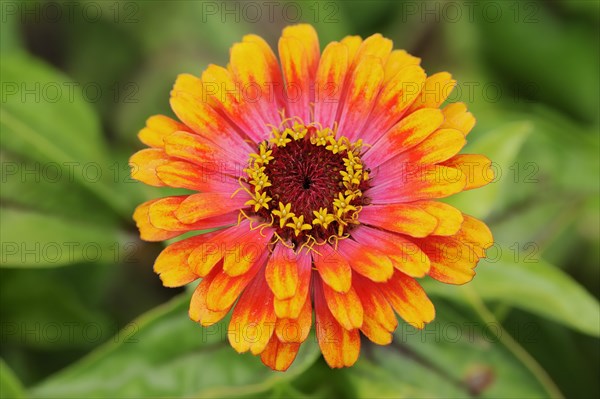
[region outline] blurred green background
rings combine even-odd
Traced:
[[[291,2],[109,1],[1,2],[1,184],[0,391],[2,398],[131,397],[497,397],[599,397],[600,362],[598,293],[600,288],[599,105],[599,3],[595,1],[484,1],[480,2],[324,1]],[[497,242],[479,266],[473,283],[459,287],[423,281],[437,309],[437,320],[420,333],[401,322],[392,345],[380,348],[364,341],[359,362],[348,370],[328,370],[313,337],[305,343],[294,365],[285,373],[271,372],[254,356],[237,354],[226,342],[226,323],[205,330],[187,319],[189,291],[163,288],[151,265],[164,244],[140,242],[130,215],[141,201],[172,193],[130,181],[127,157],[142,146],[135,137],[147,117],[157,113],[172,115],[168,106],[169,90],[179,72],[199,74],[208,63],[227,64],[229,47],[247,33],[261,34],[274,47],[283,26],[303,21],[314,24],[323,45],[349,34],[369,35],[378,32],[394,40],[395,46],[420,57],[427,73],[449,70],[459,82],[450,100],[466,102],[478,121],[464,152],[484,153],[495,162],[497,180],[485,188],[458,195],[448,200],[466,212],[488,221]]]

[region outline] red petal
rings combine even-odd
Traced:
[[[231,236],[222,248],[224,255],[224,259],[223,270],[231,276],[238,276],[247,272],[251,267],[262,255],[267,250],[267,246],[273,234],[273,229],[266,228],[261,230],[248,230],[234,241]]]
[[[239,131],[250,140],[258,142],[264,139],[264,122],[261,116],[253,112],[254,104],[255,100],[247,95],[246,90],[251,90],[252,86],[243,86],[234,80],[232,73],[225,68],[210,64],[202,74],[202,82],[205,89],[204,94],[210,105],[224,114]]]
[[[253,132],[255,137],[267,137],[270,130],[266,125],[271,124],[277,125],[281,118],[278,112],[279,108],[275,91],[280,90],[282,82],[281,75],[273,66],[276,61],[271,49],[263,40],[256,36],[250,35],[244,38],[244,42],[234,44],[231,48],[229,69],[235,81],[242,89],[242,95],[245,101],[252,105],[251,112],[247,112],[248,116],[256,119],[255,128],[260,130]]]
[[[319,43],[316,31],[312,26],[305,24],[301,24],[285,28],[279,41],[279,53],[281,61],[281,66],[286,85],[285,97],[287,101],[287,106],[286,111],[289,116],[297,116],[304,121],[310,121],[310,105],[314,100],[314,95],[310,94],[313,89],[310,84],[314,81],[319,60]]]
[[[370,57],[378,58],[382,64],[386,63],[393,47],[393,43],[390,39],[383,37],[381,34],[377,33],[370,36],[360,43],[360,45],[357,50],[355,58],[355,64],[359,63],[366,58],[372,58]]]
[[[310,331],[312,320],[312,311],[311,300],[307,297],[304,305],[298,317],[296,318],[281,318],[277,320],[275,331],[279,339],[283,342],[296,342],[300,343],[306,340]]]
[[[456,82],[448,72],[441,72],[428,77],[419,97],[414,102],[410,108],[409,113],[424,108],[438,108],[446,99],[450,94],[456,84]]]
[[[333,316],[328,308],[321,288],[315,286],[316,334],[321,351],[328,365],[332,368],[348,367],[353,365],[358,358],[360,351],[360,338],[359,329],[347,330],[341,326]]]
[[[273,293],[277,299],[287,299],[293,297],[296,292],[298,285],[298,272],[296,254],[289,248],[282,244],[275,247],[266,267],[265,274],[267,282]]]
[[[358,242],[366,246],[379,248],[383,253],[387,255],[396,269],[404,273],[413,277],[422,277],[430,270],[430,261],[426,254],[414,243],[404,236],[399,235],[365,226],[361,226],[352,232],[352,237]]]
[[[420,201],[413,203],[431,215],[435,217],[437,221],[437,225],[431,235],[438,235],[447,236],[456,234],[460,229],[464,219],[462,213],[457,209],[450,205],[437,201]]]
[[[179,75],[171,93],[171,97],[170,101],[171,107],[180,120],[192,129],[194,133],[199,135],[205,139],[213,142],[224,150],[231,154],[235,159],[245,159],[253,149],[225,118],[220,115],[211,107],[203,96],[203,88],[200,80],[192,75]]]
[[[278,371],[286,371],[293,362],[297,354],[301,344],[283,342],[278,339],[276,335],[273,335],[265,349],[261,354],[261,359],[263,363],[272,369]]]
[[[182,232],[196,230],[202,230],[217,227],[222,227],[233,224],[238,221],[238,211],[234,211],[223,215],[219,215],[197,221],[189,224],[181,222],[175,215],[180,206],[189,196],[176,196],[163,198],[156,201],[149,207],[149,215],[150,223],[157,228],[169,231]]]
[[[338,108],[341,106],[343,87],[345,79],[349,66],[349,60],[348,49],[345,44],[336,42],[331,42],[324,50],[320,60],[316,77],[315,88],[316,92],[314,118],[316,122],[321,123],[323,127],[333,127],[338,112]]]
[[[355,284],[357,294],[362,304],[364,311],[363,323],[360,330],[373,342],[382,345],[386,345],[390,343],[392,339],[392,333],[396,328],[398,323],[393,310],[384,295],[379,289],[377,284],[359,276]]]
[[[207,276],[213,269],[223,258],[224,255],[220,245],[222,237],[228,237],[236,234],[240,234],[240,228],[235,226],[216,232],[212,233],[205,238],[190,254],[187,260],[192,271],[200,276]]]
[[[255,277],[258,272],[266,263],[269,251],[265,251],[263,254],[245,274],[233,277],[223,271],[219,272],[210,286],[207,295],[207,307],[212,310],[216,311],[228,309],[236,300],[242,292]]]
[[[192,296],[190,304],[189,313],[190,318],[204,326],[209,326],[214,324],[221,320],[229,312],[229,308],[221,311],[216,311],[210,310],[207,306],[207,298],[208,288],[220,270],[216,268],[208,275],[204,278],[196,288]]]
[[[160,199],[145,202],[139,205],[134,211],[133,218],[140,232],[141,239],[147,241],[163,241],[177,236],[183,233],[178,231],[168,231],[157,228],[150,223],[149,210],[151,205],[160,200]]]
[[[360,300],[353,287],[352,287],[345,293],[338,292],[332,289],[325,283],[323,286],[323,291],[328,307],[332,314],[336,319],[345,329],[350,330],[361,327],[363,322],[363,309]]]
[[[410,165],[390,163],[386,170],[381,168],[374,172],[372,180],[375,185],[366,192],[372,199],[373,203],[392,203],[411,202],[424,199],[443,198],[464,190],[466,185],[466,177],[460,170],[441,165],[425,165],[410,169]]]
[[[352,276],[350,264],[348,262],[337,250],[333,249],[330,245],[326,244],[317,249],[318,253],[313,253],[314,263],[316,268],[324,282],[333,289],[340,292],[346,292],[350,289]]]
[[[430,164],[440,163],[450,158],[459,152],[466,143],[464,136],[461,132],[455,129],[438,129],[431,134],[423,141],[408,151],[402,153],[399,157],[395,158],[389,162],[399,162],[413,165]]]
[[[408,323],[414,327],[420,329],[424,328],[425,324],[433,320],[435,316],[435,309],[422,287],[411,277],[407,276],[397,270],[391,280],[380,286],[383,293],[396,312]]]
[[[230,179],[234,180],[233,183],[237,184],[237,180],[234,177],[241,175],[243,167],[239,159],[235,158],[218,146],[202,137],[196,134],[182,131],[178,131],[164,138],[165,148],[165,152],[170,156],[191,162],[195,164],[199,174],[203,175],[207,175],[208,173],[219,174],[218,178],[223,180]]]
[[[365,224],[408,235],[415,237],[424,237],[430,235],[435,229],[438,223],[436,218],[421,208],[418,204],[412,203],[406,204],[372,205],[364,207],[359,216],[360,222]]]
[[[363,139],[368,143],[374,143],[397,122],[402,118],[410,105],[419,94],[422,85],[426,77],[425,73],[421,67],[417,65],[410,65],[400,71],[382,86],[368,123],[368,127],[363,134]]]
[[[240,187],[238,182],[224,175],[222,170],[211,170],[208,166],[202,167],[186,161],[181,161],[174,160],[160,165],[156,167],[156,174],[163,183],[168,186],[178,188],[183,188],[196,191],[228,193],[230,195],[234,193]],[[240,193],[242,196],[246,193]]]
[[[199,245],[207,239],[202,235],[192,237],[182,240],[168,246],[161,252],[155,261],[154,266],[154,271],[159,274],[164,285],[168,287],[178,287],[187,284],[199,277],[190,270],[187,260],[190,253]]]
[[[298,318],[307,300],[309,291],[312,271],[311,259],[311,255],[305,252],[300,252],[297,256],[298,286],[294,296],[288,299],[281,300],[276,297],[275,296],[274,305],[276,313],[279,318],[287,318],[294,319]]]
[[[353,270],[374,281],[381,282],[386,281],[392,276],[394,268],[390,259],[382,252],[370,246],[362,245],[351,239],[347,239],[340,241],[338,248],[339,252],[348,260]]]
[[[230,193],[221,193],[207,192],[190,195],[181,203],[175,214],[177,218],[184,223],[189,224],[199,221],[199,220],[226,214],[236,211],[242,208],[247,199],[241,196],[236,196],[232,199]]]
[[[343,107],[341,110],[341,114],[338,119],[339,123],[338,130],[351,140],[356,140],[362,131],[364,126],[375,103],[377,96],[382,84],[384,74],[381,59],[374,57],[366,57],[360,61],[352,73],[348,82],[347,93],[343,100]]]
[[[467,136],[475,124],[475,119],[471,113],[467,111],[467,106],[463,103],[453,103],[446,106],[443,110],[445,120],[441,128],[449,128],[456,129],[462,132],[464,136]]]
[[[146,126],[137,134],[140,141],[150,147],[160,148],[164,147],[163,139],[174,132],[179,131],[189,131],[189,128],[185,125],[163,115],[155,115],[147,119]]]
[[[475,274],[474,270],[480,258],[485,257],[485,250],[493,244],[493,238],[489,229],[483,222],[464,214],[464,220],[460,230],[455,235],[447,237],[435,236],[415,241],[429,257],[431,262],[430,276],[445,283],[456,284],[462,284],[471,280]]]
[[[420,58],[413,56],[409,54],[404,50],[393,50],[390,54],[385,65],[385,82],[387,82],[394,77],[401,71],[405,68],[412,65],[420,65]]]
[[[441,125],[443,121],[443,113],[438,109],[425,109],[413,113],[403,118],[386,132],[379,140],[372,144],[371,148],[362,156],[364,163],[373,169],[399,154],[410,149],[421,142]],[[397,167],[395,171],[397,174]]]
[[[492,167],[492,162],[486,156],[475,154],[459,154],[442,163],[442,165],[461,170],[466,177],[466,185],[465,190],[468,190],[484,186],[494,181],[495,177],[494,171]]]
[[[276,321],[276,317],[273,306],[273,295],[266,283],[264,272],[259,272],[245,291],[240,298],[234,309],[228,328],[228,336],[231,346],[240,353],[250,350],[255,355],[260,353],[264,350],[273,334]]]
[[[137,152],[132,155],[129,160],[129,165],[131,169],[131,177],[134,179],[149,185],[158,187],[165,186],[165,184],[157,175],[157,168],[175,160],[168,156],[162,149],[154,148],[150,149],[144,149]]]

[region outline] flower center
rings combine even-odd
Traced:
[[[271,185],[266,190],[269,195],[276,203],[280,202],[284,204],[291,203],[293,211],[297,216],[303,215],[307,221],[312,217],[312,211],[321,207],[327,207],[339,190],[343,188],[342,179],[339,171],[343,169],[343,160],[339,153],[335,154],[327,150],[322,146],[315,146],[307,138],[289,143],[284,147],[274,147],[273,152],[274,159],[266,166],[264,173],[270,179]]]
[[[363,165],[360,158],[362,140],[352,143],[344,136],[337,137],[336,133],[328,128],[323,129],[294,122],[293,127],[274,129],[270,140],[260,143],[257,153],[250,154],[248,166],[245,170],[247,177],[242,179],[242,186],[253,198],[245,204],[251,207],[241,213],[247,217],[257,217],[276,228],[277,237],[293,246],[310,245],[311,240],[320,245],[333,237],[344,238],[358,223],[358,215],[365,200],[363,193],[368,187],[368,171]]]

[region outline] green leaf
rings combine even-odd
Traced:
[[[115,228],[109,228],[73,221],[69,221],[56,217],[23,210],[0,208],[0,217],[2,221],[0,228],[2,239],[2,267],[54,267],[83,262],[114,262],[120,259],[123,250],[125,237],[120,235]]]
[[[124,217],[129,218],[130,210],[125,198],[117,195],[112,191],[108,180],[110,176],[108,170],[110,162],[100,131],[97,119],[82,93],[82,87],[38,60],[24,54],[12,54],[2,57],[0,68],[3,89],[2,107],[0,111],[1,144],[3,149],[23,157],[39,162],[43,167],[52,162],[66,174],[74,167],[77,173],[72,174],[74,181],[86,187]]]
[[[421,398],[428,398],[440,396],[449,397],[464,397],[466,393],[456,387],[449,381],[414,362],[410,358],[400,355],[396,350],[374,347],[372,351],[372,356],[368,359],[360,359],[351,369],[343,371],[346,375],[355,398],[396,398],[400,397]]]
[[[482,42],[481,51],[487,64],[492,65],[498,75],[510,80],[519,87],[533,86],[531,97],[535,100],[544,102],[577,118],[597,125],[598,119],[599,94],[597,89],[600,83],[600,78],[598,74],[599,61],[596,55],[597,44],[588,38],[597,34],[597,11],[595,15],[595,23],[589,24],[574,17],[561,19],[560,14],[550,3],[539,1],[520,4],[508,2],[494,2],[488,0],[481,5],[484,10],[493,3],[503,17],[490,21],[485,12],[476,12],[477,24],[480,29],[480,37],[486,38]],[[561,84],[566,76],[569,81],[569,85]],[[557,58],[556,54],[566,54]],[[547,68],[550,63],[553,67]]]
[[[79,348],[88,350],[110,338],[117,331],[116,326],[112,326],[105,314],[91,304],[96,304],[94,291],[98,285],[102,286],[102,268],[96,267],[92,270],[86,270],[89,281],[71,276],[66,268],[62,268],[60,274],[54,269],[43,270],[2,269],[0,285],[0,308],[3,326],[3,343],[14,348],[23,347],[54,353],[68,349],[72,351]],[[74,265],[71,270],[79,269],[78,265]],[[22,287],[29,287],[25,291]]]
[[[0,358],[0,399],[14,399],[25,398],[25,394],[21,383],[17,377],[14,373],[5,362],[4,360]]]
[[[68,174],[57,164],[48,163],[43,165],[38,162],[33,162],[0,151],[0,162],[2,166],[2,188],[0,195],[3,207],[12,207],[33,210],[65,219],[67,224],[71,220],[83,221],[103,226],[115,226],[118,222],[118,216],[100,199],[89,190],[75,182],[74,176]]]
[[[344,371],[349,385],[355,390],[357,398],[387,398],[410,397],[426,398],[437,397],[467,397],[474,396],[500,398],[544,397],[544,391],[532,375],[486,328],[481,322],[474,322],[472,316],[459,313],[442,303],[437,303],[437,319],[423,330],[417,330],[404,323],[400,324],[395,334],[394,342],[388,347],[369,345],[355,366]]]
[[[600,169],[600,159],[597,155],[600,151],[600,137],[597,133],[598,128],[575,123],[569,119],[544,106],[537,105],[530,110],[528,117],[535,125],[535,131],[530,140],[528,140],[519,157],[522,163],[534,161],[537,167],[538,172],[535,180],[541,183],[533,185],[538,189],[569,191],[575,194],[583,194],[600,193],[600,182],[593,173]]]
[[[3,144],[18,153],[34,152],[36,159],[64,161],[88,160],[99,161],[106,159],[106,154],[96,118],[82,96],[80,90],[67,90],[72,82],[66,77],[40,61],[29,56],[20,54],[6,57],[1,64],[3,88],[5,88],[3,102],[3,127],[10,130],[13,134],[10,138],[3,134]]]
[[[11,11],[14,11],[14,8],[18,8],[20,5],[15,2],[11,3],[4,3],[2,7],[2,22],[0,25],[0,53],[4,56],[13,52],[22,51],[23,45],[21,36],[19,30],[20,26],[19,19],[15,14],[19,14],[18,12],[11,15]]]
[[[600,336],[600,306],[597,300],[568,275],[558,268],[519,249],[514,249],[497,246],[488,250],[488,259],[482,260],[476,270],[477,273],[472,282],[465,286],[455,286],[447,285],[430,280],[424,282],[429,293],[459,302],[466,302],[466,290],[474,289],[483,300],[496,302],[522,309],[563,324],[581,332],[594,336]],[[516,262],[514,256],[518,257]]]
[[[310,338],[303,344],[297,359],[286,373],[274,372],[262,364],[259,358],[248,354],[238,355],[227,341],[227,322],[222,322],[208,328],[204,328],[189,320],[187,311],[189,296],[183,295],[129,323],[128,328],[116,335],[114,341],[100,348],[81,361],[32,388],[29,392],[30,396],[42,398],[49,397],[75,398],[86,397],[237,397],[268,392],[277,385],[286,383],[312,365],[319,355],[316,343]]]
[[[513,309],[508,316],[502,323],[507,331],[517,340],[529,354],[535,358],[553,380],[560,388],[566,398],[600,397],[600,386],[597,382],[598,368],[600,364],[598,360],[598,342],[597,338],[580,334],[563,325],[551,321],[538,318],[534,319],[526,312]],[[578,373],[565,373],[565,365],[577,365]]]

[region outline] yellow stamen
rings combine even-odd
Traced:
[[[293,218],[295,215],[291,210],[291,203],[288,203],[284,205],[282,202],[279,202],[279,210],[274,210],[273,209],[272,214],[278,216],[280,219],[280,228],[284,227],[285,223],[289,218]]]
[[[342,193],[338,193],[338,198],[333,200],[334,210],[336,210],[336,215],[339,217],[352,210],[356,210],[356,207],[350,204],[354,197],[353,195],[349,195],[345,197]]]
[[[307,133],[307,129],[304,125],[297,122],[295,122],[292,129],[291,128],[290,134],[294,139],[295,140],[299,140],[304,138]]]
[[[326,149],[336,154],[343,151],[347,149],[346,143],[345,145],[344,143],[344,138],[339,139],[341,140],[336,140],[334,137],[330,136],[328,138],[329,145],[326,146]]]
[[[360,161],[360,160],[353,152],[349,151],[348,153],[347,151],[347,155],[348,156],[343,159],[345,167],[348,169],[348,168],[352,168],[354,170],[361,170],[363,167]]]
[[[260,144],[259,149],[259,154],[255,153],[251,154],[250,155],[251,158],[255,159],[255,166],[258,165],[265,165],[269,163],[269,161],[273,160],[274,158],[272,155],[272,150],[267,149],[267,144],[264,142]]]
[[[298,236],[302,231],[307,230],[311,230],[312,228],[311,224],[304,223],[304,216],[302,215],[298,217],[295,217],[297,216],[292,217],[292,222],[285,225],[293,229],[296,236]]]
[[[335,219],[333,215],[332,214],[328,214],[328,210],[325,208],[320,208],[319,211],[313,211],[314,216],[315,214],[315,219],[313,219],[312,224],[315,225],[320,225],[325,229],[327,229],[330,223],[332,223]]]
[[[358,185],[362,182],[361,181],[363,175],[362,171],[356,171],[352,170],[349,168],[351,170],[344,171],[340,171],[340,173],[343,177],[343,181]]]
[[[269,179],[267,175],[262,171],[257,171],[259,172],[254,172],[251,176],[252,178],[249,183],[255,186],[255,191],[259,191],[263,189],[272,185],[269,181]]]
[[[273,131],[274,137],[269,140],[272,144],[276,145],[279,147],[284,147],[293,140],[289,138],[287,138],[289,129],[287,129],[280,133],[277,129]]]
[[[345,196],[348,196],[353,195],[355,199],[357,197],[362,197],[362,192],[361,190],[356,188],[349,182],[344,181],[343,184],[346,189],[344,193]]]
[[[363,141],[362,139],[358,139],[357,141],[353,143],[352,147],[353,151],[357,152],[361,149],[363,145]]]
[[[254,209],[256,213],[257,212],[262,208],[269,209],[269,207],[268,202],[272,200],[272,198],[268,197],[266,192],[260,193],[261,192],[257,192],[254,194],[254,198],[246,202],[245,205],[254,205]]]
[[[315,137],[311,137],[311,143],[318,146],[325,146],[327,145],[329,141],[329,137],[333,134],[331,130],[327,128],[317,131],[317,136]]]

